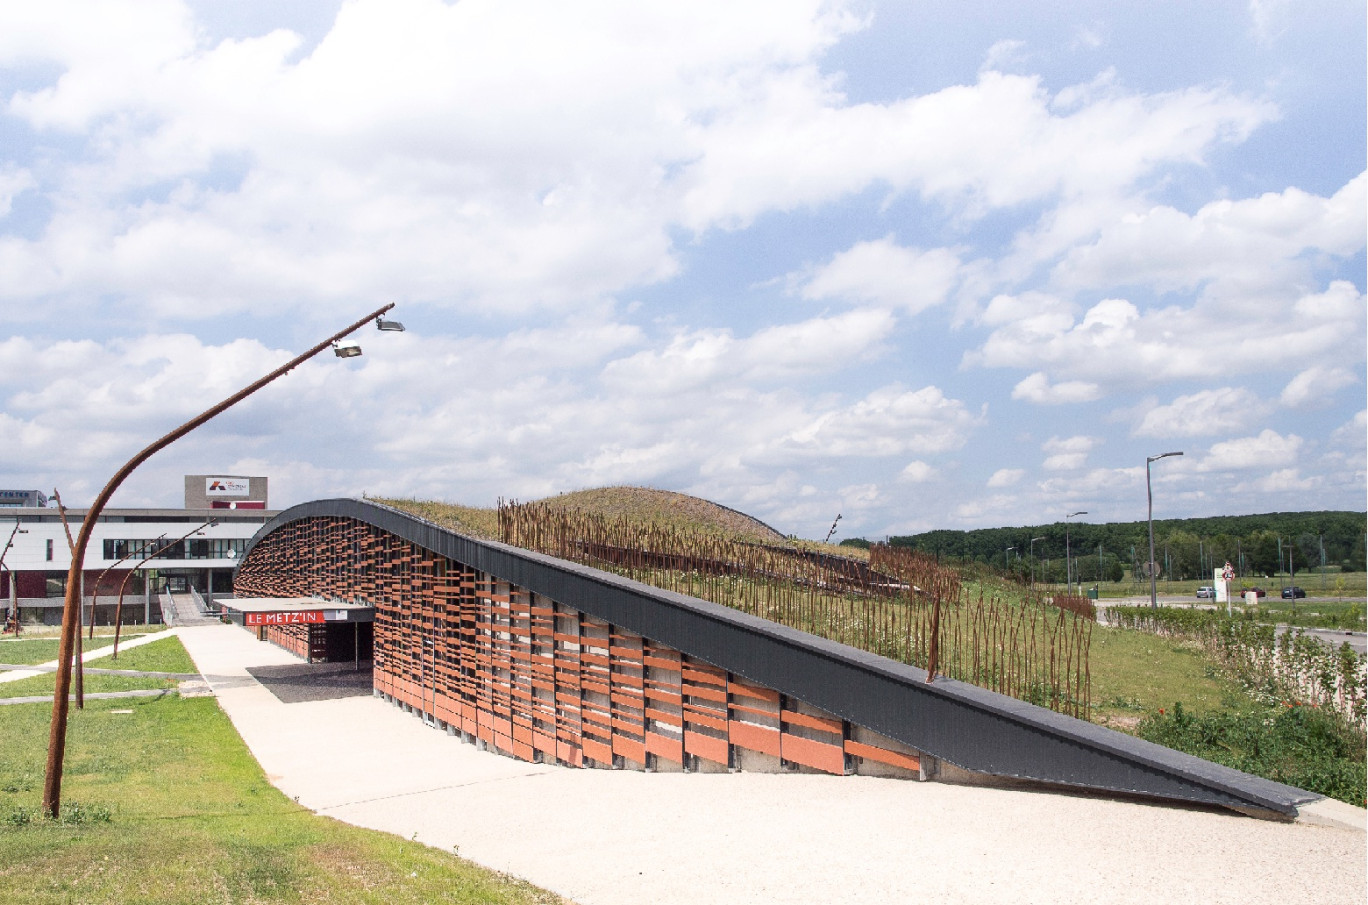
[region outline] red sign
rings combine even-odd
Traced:
[[[325,615],[321,609],[311,611],[267,612],[248,612],[244,614],[244,626],[260,626],[325,623]]]

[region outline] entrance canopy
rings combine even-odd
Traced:
[[[241,616],[245,626],[308,624],[347,622],[363,623],[374,621],[374,607],[369,605],[314,597],[258,597],[222,599],[217,601],[230,617]]]

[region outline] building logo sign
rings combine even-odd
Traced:
[[[206,478],[206,497],[243,497],[248,495],[250,485],[248,480],[233,478]]]
[[[250,612],[244,613],[244,626],[267,626],[322,623],[326,622],[324,611],[320,610],[307,611],[275,612]]]

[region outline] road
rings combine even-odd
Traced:
[[[1313,637],[1334,648],[1338,648],[1347,641],[1351,648],[1360,654],[1368,654],[1368,634],[1337,629],[1304,628],[1300,629],[1309,637]],[[1289,626],[1285,624],[1279,624],[1277,628],[1279,636],[1288,630]]]
[[[1360,654],[1368,654],[1368,633],[1356,631],[1300,627],[1307,636],[1314,637],[1332,647],[1337,648],[1344,643],[1349,643],[1351,648]],[[1211,602],[1183,597],[1158,595],[1158,605],[1169,607],[1216,610],[1219,606]],[[1140,606],[1149,604],[1149,597],[1104,598],[1096,603],[1101,610],[1114,606]],[[1299,601],[1299,606],[1309,607],[1320,601],[1353,602],[1364,602],[1363,598],[1328,598],[1307,597]],[[1287,631],[1289,625],[1279,622],[1276,629],[1280,635]]]

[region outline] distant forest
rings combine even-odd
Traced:
[[[1322,511],[1199,518],[1154,520],[1156,556],[1162,575],[1176,580],[1210,578],[1213,570],[1230,561],[1239,578],[1271,576],[1290,568],[1301,573],[1324,565],[1333,570],[1364,571],[1368,513],[1347,511]],[[1037,580],[1064,582],[1066,523],[1058,522],[1046,525],[969,530],[941,530],[889,538],[890,545],[914,548],[953,561],[974,561],[1026,574],[1033,564]],[[1146,521],[1098,524],[1070,521],[1067,526],[1068,542],[1074,563],[1074,581],[1121,580],[1125,574],[1142,575],[1149,540]],[[859,538],[844,543],[864,546]],[[1036,539],[1032,563],[1031,539]]]

